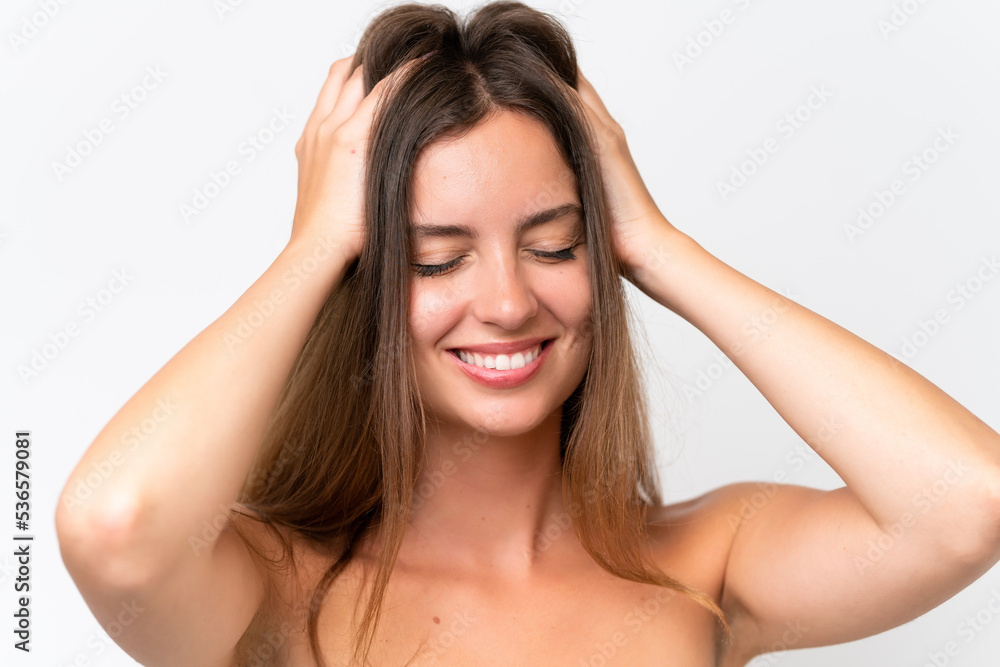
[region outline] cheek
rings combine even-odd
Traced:
[[[537,294],[542,302],[565,327],[573,330],[585,328],[590,320],[592,305],[592,295],[587,264],[581,263],[547,276],[545,280],[540,281]]]
[[[582,267],[574,267],[553,280],[547,281],[542,302],[564,329],[565,340],[563,349],[569,354],[573,364],[581,368],[585,367],[591,348],[593,330],[592,311],[593,313],[592,294],[588,271]]]
[[[410,289],[409,326],[414,342],[431,345],[453,327],[460,311],[460,294],[452,287],[448,286],[447,281],[413,280]]]

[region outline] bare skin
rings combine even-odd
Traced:
[[[635,284],[657,302],[685,317],[727,353],[787,422],[844,480],[847,486],[828,492],[787,485],[735,484],[650,513],[650,546],[662,570],[708,593],[721,604],[734,631],[734,643],[722,643],[715,617],[685,596],[616,579],[595,565],[570,530],[552,531],[566,513],[559,490],[557,410],[582,374],[587,349],[581,326],[590,307],[585,244],[572,260],[541,260],[533,251],[562,249],[572,241],[574,218],[566,215],[515,237],[515,218],[546,206],[579,202],[544,127],[515,114],[501,113],[454,142],[432,146],[417,167],[418,224],[466,224],[478,230],[479,239],[427,238],[417,251],[423,265],[464,258],[444,275],[413,278],[410,321],[422,394],[436,420],[429,438],[427,475],[454,468],[416,507],[391,581],[372,664],[601,664],[599,655],[625,665],[737,666],[763,651],[841,643],[887,630],[930,610],[977,578],[1000,558],[1000,435],[918,374],[845,330],[730,268],[669,223],[651,199],[628,152],[624,135],[582,74],[578,90],[599,142],[601,166],[612,205],[613,241]],[[276,639],[287,665],[308,664],[302,608],[333,552],[300,546],[300,579],[275,579],[288,607],[273,607],[264,627],[249,627],[263,600],[264,582],[233,532],[225,529],[199,554],[186,541],[235,497],[269,413],[320,303],[360,249],[362,226],[356,189],[367,125],[384,81],[367,98],[348,58],[335,63],[295,151],[300,161],[299,197],[289,246],[237,303],[169,362],[111,421],[87,452],[64,491],[64,501],[92,466],[121,447],[121,437],[165,396],[176,399],[175,418],[152,434],[85,503],[62,503],[56,521],[66,565],[98,620],[108,624],[130,598],[146,608],[116,641],[143,664],[230,666],[237,641],[246,633]],[[508,392],[480,387],[456,370],[448,348],[537,335],[555,338],[547,363],[532,381]],[[363,599],[358,585],[373,548],[369,544],[330,590],[320,616],[320,638],[329,665],[345,664],[351,612]],[[279,287],[284,273],[326,247],[325,260],[244,346],[223,354],[225,336],[260,297]],[[469,457],[455,450],[455,443],[484,430],[490,434]],[[226,466],[187,466],[208,450]],[[746,323],[764,321],[767,328],[748,338]],[[943,487],[928,504],[920,494]]]
[[[704,667],[742,665],[748,659],[720,646],[720,626],[713,616],[687,597],[665,589],[631,583],[611,576],[594,563],[570,530],[550,542],[521,573],[504,572],[498,567],[457,563],[446,558],[437,544],[432,553],[417,550],[425,541],[413,537],[398,561],[388,590],[383,617],[370,657],[372,665],[575,665],[600,664],[601,656],[614,656],[610,664]],[[718,598],[720,594],[730,534],[721,509],[725,500],[717,497],[683,503],[659,510],[651,534],[658,559],[664,569]],[[297,581],[281,581],[285,603],[259,634],[281,637],[284,664],[308,665],[308,640],[303,628],[304,612],[316,582],[330,562],[328,555],[304,547],[297,553],[305,564]],[[364,564],[374,562],[370,555],[353,562],[331,588],[322,608],[319,636],[328,665],[349,665],[350,615],[357,599],[366,600],[358,588]],[[484,552],[496,547],[489,540],[464,545]]]

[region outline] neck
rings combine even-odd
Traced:
[[[525,574],[555,537],[554,533],[573,530],[565,519],[559,449],[560,407],[531,431],[511,436],[498,436],[463,425],[429,421],[426,445],[426,459],[413,499],[410,520],[411,528],[403,549],[419,559],[447,556],[449,564],[480,570],[485,567],[513,575]]]

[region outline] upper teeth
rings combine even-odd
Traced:
[[[458,356],[466,363],[473,364],[477,366],[491,369],[506,370],[519,369],[532,362],[540,355],[540,344],[531,349],[509,355],[505,354],[487,355],[482,355],[478,353],[472,353],[457,349]]]

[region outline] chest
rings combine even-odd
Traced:
[[[598,667],[606,665],[716,667],[718,627],[715,617],[685,595],[668,589],[625,581],[596,567],[514,584],[510,581],[468,580],[444,573],[394,573],[387,590],[381,618],[369,658],[372,666],[393,665],[569,665],[575,667]],[[349,664],[351,640],[365,606],[358,573],[349,568],[332,586],[323,604],[317,636],[329,667]],[[311,665],[304,613],[272,618],[272,636],[287,637],[275,665]]]

